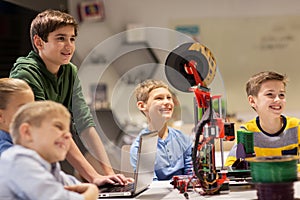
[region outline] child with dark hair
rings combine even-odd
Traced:
[[[89,182],[100,185],[104,179],[109,178],[111,183],[117,182],[121,184],[126,184],[129,180],[121,174],[115,174],[112,168],[103,144],[96,130],[94,121],[91,114],[88,106],[85,101],[75,65],[70,62],[75,50],[75,41],[77,34],[78,24],[72,16],[66,13],[56,10],[47,10],[38,14],[33,20],[31,24],[30,31],[31,42],[34,50],[30,52],[27,56],[18,58],[10,73],[10,77],[19,78],[25,80],[30,86],[34,92],[35,100],[39,101],[44,100],[51,100],[62,104],[71,112],[72,124],[76,125],[72,129],[73,138],[76,138],[78,134],[87,148],[91,153],[99,162],[104,172],[108,176],[104,177],[97,172],[85,158],[73,139],[71,139],[71,146],[66,157],[68,162],[79,172],[79,174]]]

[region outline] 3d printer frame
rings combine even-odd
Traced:
[[[223,140],[234,140],[234,127],[232,123],[225,123],[222,117],[221,95],[211,96],[210,90],[207,86],[214,78],[216,70],[216,63],[212,54],[208,48],[199,43],[187,43],[180,46],[172,52],[171,52],[166,61],[166,65],[171,67],[172,70],[167,70],[166,74],[169,81],[174,87],[180,90],[185,90],[186,86],[182,86],[182,84],[178,83],[178,78],[182,78],[182,76],[191,84],[188,90],[194,92],[196,100],[195,104],[196,110],[202,112],[200,116],[196,121],[195,128],[195,138],[194,147],[192,153],[192,157],[194,172],[194,176],[177,176],[173,177],[174,188],[178,188],[181,193],[185,193],[190,185],[194,188],[201,188],[201,194],[214,194],[219,193],[222,189],[229,190],[229,181],[227,178],[225,169],[223,169],[223,163],[221,170],[217,170],[215,159],[215,140],[219,139],[221,146]],[[217,113],[213,108],[212,101],[217,100],[219,105]],[[174,68],[181,75],[177,76],[173,70]],[[222,164],[223,162],[223,151],[221,147]],[[199,116],[198,113],[194,116]]]

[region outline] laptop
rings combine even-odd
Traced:
[[[137,165],[136,169],[134,173],[134,182],[124,186],[116,185],[111,185],[99,186],[99,198],[118,197],[132,197],[137,195],[146,190],[153,181],[154,173],[154,167],[156,156],[158,136],[158,131],[154,131],[141,135],[140,140],[137,158]]]

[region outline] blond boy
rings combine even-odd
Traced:
[[[11,147],[13,143],[12,139],[9,133],[9,125],[11,122],[13,116],[20,107],[25,104],[34,101],[34,95],[29,85],[24,81],[19,79],[7,78],[1,78],[0,81],[0,137],[0,156],[2,152]]]
[[[133,143],[131,147],[130,154],[131,163],[134,169],[136,168],[137,157],[140,135],[148,132],[157,130],[159,137],[157,145],[157,149],[154,180],[169,180],[176,175],[190,175],[193,173],[191,152],[192,146],[192,139],[187,135],[178,130],[168,126],[167,122],[171,119],[174,109],[173,97],[168,86],[164,82],[155,80],[146,80],[138,85],[135,91],[138,109],[144,114],[147,120],[148,127],[140,132],[140,134]]]
[[[20,108],[15,115],[10,126],[10,131],[15,145],[4,151],[1,157],[0,174],[0,199],[66,199],[84,199],[88,200],[97,199],[98,194],[98,190],[96,186],[92,184],[81,184],[76,178],[66,174],[60,170],[60,166],[59,161],[64,160],[71,145],[71,134],[69,129],[70,125],[70,115],[68,110],[61,104],[50,101],[42,101],[36,102],[28,103]]]

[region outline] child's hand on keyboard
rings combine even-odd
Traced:
[[[106,184],[114,184],[125,185],[134,181],[134,179],[126,177],[122,174],[113,174],[115,175],[102,176],[98,177],[93,180],[93,183],[99,186]]]

